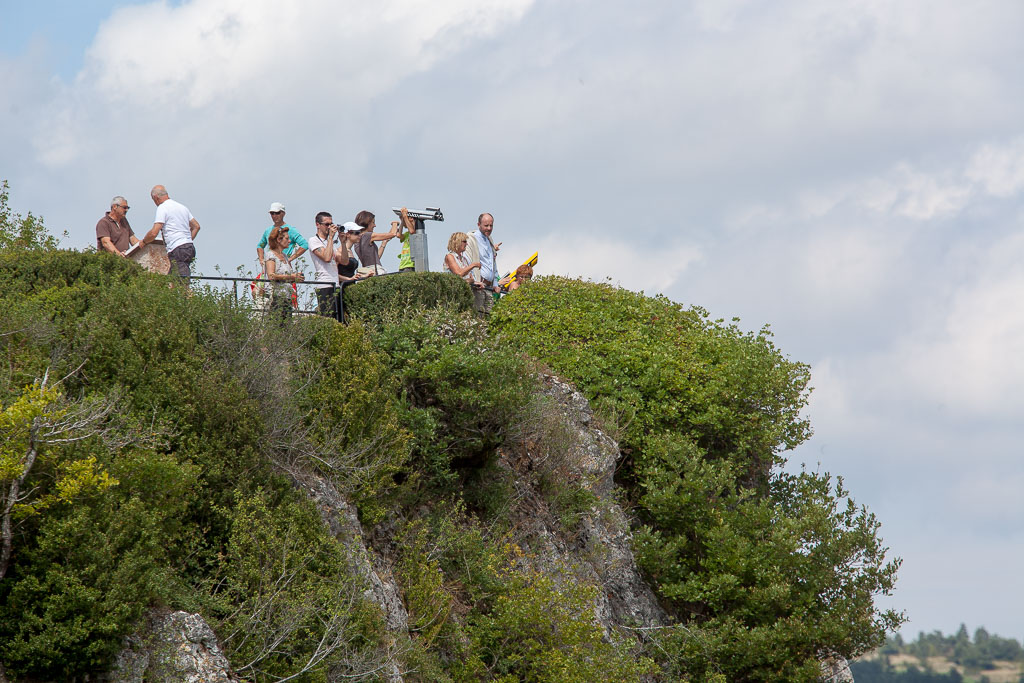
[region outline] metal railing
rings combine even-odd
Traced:
[[[231,283],[232,296],[236,306],[250,310],[267,310],[266,302],[259,306],[256,295],[252,293],[254,288],[271,286],[272,281],[263,278],[247,277],[212,276],[192,275],[190,280]],[[355,286],[369,277],[357,280],[334,283],[327,281],[308,280],[303,282],[287,283],[296,285],[296,292],[300,286],[311,286],[318,287],[326,285],[333,285],[333,317],[340,322],[345,323],[344,299],[343,295],[345,286]],[[312,309],[303,309],[300,304],[294,311],[301,314],[314,315],[322,314],[319,307]],[[245,287],[249,289],[248,297],[244,294],[240,296],[238,283],[245,283]],[[372,277],[387,277],[399,273],[381,273]],[[249,306],[243,306],[242,302],[247,299],[253,303]],[[298,303],[302,304],[302,299],[298,297]],[[306,301],[312,301],[307,295]]]

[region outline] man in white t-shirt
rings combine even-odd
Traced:
[[[315,279],[322,283],[329,282],[333,284],[317,284],[316,291],[318,306],[318,314],[333,317],[336,310],[334,299],[337,284],[339,280],[338,265],[348,265],[349,259],[347,240],[341,239],[340,244],[336,244],[338,233],[338,226],[333,223],[332,215],[322,211],[315,216],[316,232],[308,238],[309,250],[316,273]]]
[[[196,254],[193,240],[200,229],[200,225],[187,207],[169,198],[166,188],[160,184],[151,189],[151,197],[157,207],[154,226],[142,239],[143,244],[147,244],[155,240],[158,234],[162,236],[171,266],[171,271],[188,282],[190,277],[190,266]]]

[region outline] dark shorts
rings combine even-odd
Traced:
[[[409,267],[405,268],[402,268],[397,271],[400,273],[404,273],[415,272],[415,268],[413,267]]]
[[[191,271],[190,266],[196,255],[195,247],[193,243],[186,243],[167,253],[171,264],[171,268],[168,274],[177,275],[189,282]]]

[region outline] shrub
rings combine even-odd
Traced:
[[[902,623],[900,614],[876,611],[872,596],[891,591],[899,562],[886,563],[875,517],[857,507],[828,475],[781,473],[782,451],[803,441],[811,430],[800,412],[807,400],[808,367],[785,359],[772,343],[768,329],[746,334],[735,325],[711,320],[703,310],[605,285],[560,278],[542,278],[497,305],[490,319],[494,329],[576,383],[589,398],[628,418],[620,445],[630,454],[623,478],[642,524],[636,536],[638,560],[676,616],[687,625],[671,632],[666,664],[675,674],[703,681],[724,673],[729,680],[812,681],[822,652],[852,657],[879,644],[885,631]]]
[[[13,673],[65,680],[103,667],[120,646],[122,636],[129,632],[150,604],[171,600],[183,590],[172,569],[174,545],[168,540],[180,537],[188,502],[195,489],[197,470],[169,455],[140,451],[114,454],[94,443],[60,451],[50,467],[41,468],[35,481],[44,481],[90,456],[97,459],[117,485],[80,490],[74,498],[51,506],[22,525],[22,545],[12,572],[0,584],[0,657]]]
[[[373,350],[362,331],[323,320],[303,320],[285,329],[252,321],[227,300],[174,287],[118,259],[92,253],[0,250],[0,282],[0,308],[11,313],[0,318],[0,354],[6,365],[0,384],[0,413],[46,372],[71,404],[91,398],[117,400],[108,427],[136,446],[115,447],[97,438],[45,451],[24,485],[41,504],[20,520],[9,573],[0,583],[0,662],[17,674],[63,680],[104,669],[138,619],[152,606],[217,609],[217,618],[236,625],[253,602],[242,586],[251,586],[260,571],[273,569],[267,548],[290,552],[298,564],[289,565],[304,593],[283,593],[274,615],[291,615],[315,632],[318,616],[308,616],[311,601],[319,601],[333,621],[345,621],[344,650],[352,655],[315,661],[319,677],[328,665],[341,676],[375,657],[376,613],[345,578],[350,573],[336,542],[308,506],[299,505],[284,472],[299,478],[312,471],[326,475],[358,500],[379,501],[408,456],[408,438],[390,406],[400,400],[384,356]],[[293,652],[265,656],[267,669],[295,672],[306,665],[303,635]],[[243,668],[254,651],[238,645],[232,664]],[[370,410],[381,410],[381,421],[366,420]],[[237,564],[232,575],[223,563],[229,556]]]
[[[470,287],[464,280],[450,273],[425,272],[397,274],[373,277],[344,287],[344,308],[347,315],[360,320],[378,320],[388,312],[400,314],[434,308],[449,308],[456,311],[471,311],[473,296]]]
[[[356,579],[360,575],[348,566],[347,553],[341,543],[329,535],[311,503],[298,499],[292,491],[271,493],[260,489],[247,497],[240,494],[233,509],[223,511],[230,521],[230,535],[217,573],[210,583],[209,610],[227,653],[239,673],[255,681],[271,681],[303,675],[303,680],[319,681],[334,680],[328,673],[359,679],[380,668],[387,651],[383,642],[384,626],[378,607],[364,596],[365,587]]]
[[[389,313],[371,329],[372,343],[388,357],[392,372],[398,379],[408,410],[405,421],[414,435],[414,454],[418,463],[433,480],[442,481],[450,478],[452,463],[465,467],[479,467],[489,460],[508,437],[527,404],[536,383],[528,361],[501,342],[488,336],[486,324],[467,313],[454,313],[445,308],[406,314]]]
[[[400,535],[398,573],[403,582],[411,629],[420,646],[431,649],[443,665],[443,676],[435,672],[423,680],[476,681],[480,680],[553,682],[634,681],[653,671],[653,662],[631,652],[632,639],[605,634],[593,613],[598,588],[581,582],[569,571],[555,578],[532,569],[530,560],[502,534],[490,534],[489,529],[465,514],[460,502],[438,507],[433,515],[408,523]]]

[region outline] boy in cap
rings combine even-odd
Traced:
[[[270,232],[276,227],[287,227],[290,240],[290,244],[285,250],[285,254],[291,263],[307,251],[309,246],[307,241],[296,228],[284,222],[285,206],[279,202],[275,202],[270,205],[269,211],[272,221],[272,225],[266,229],[257,246],[258,259],[261,267],[265,272],[265,257],[264,250],[267,245]]]

